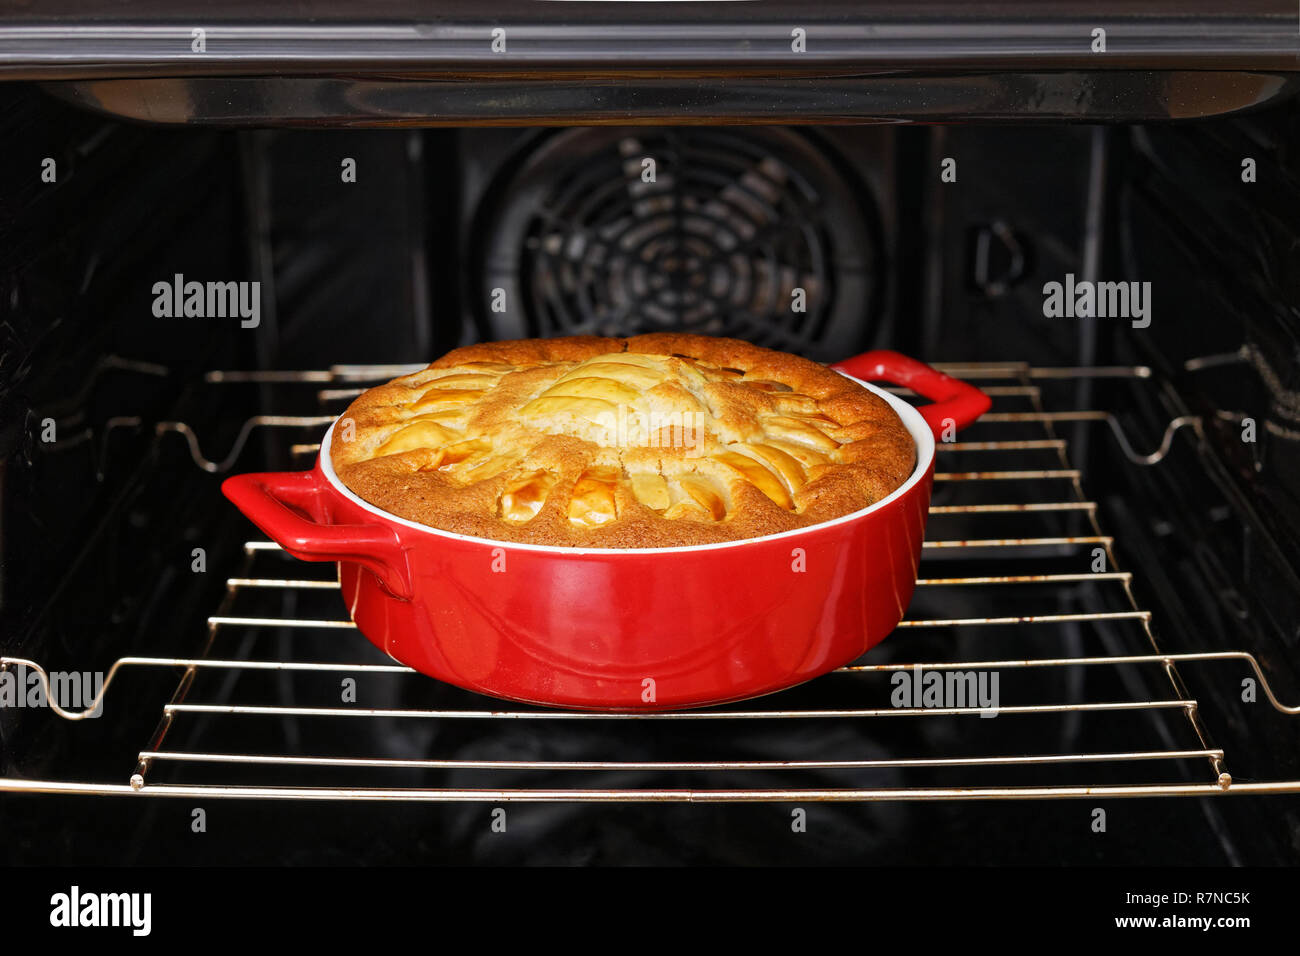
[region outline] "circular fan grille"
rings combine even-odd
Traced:
[[[485,229],[483,317],[496,337],[585,334],[620,335],[667,330],[738,336],[756,343],[812,355],[842,355],[869,334],[876,249],[862,200],[826,156],[799,132],[771,129],[734,132],[690,129],[636,130],[578,129],[551,135],[492,195],[499,198]]]

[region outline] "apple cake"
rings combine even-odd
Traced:
[[[738,540],[805,527],[859,510],[890,494],[912,474],[916,453],[913,440],[895,411],[877,395],[816,362],[732,339],[662,332],[626,338],[575,337],[484,343],[454,350],[422,370],[363,392],[336,422],[329,454],[338,478],[355,494],[386,512],[442,530],[504,541],[587,548],[671,547]]]

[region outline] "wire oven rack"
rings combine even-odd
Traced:
[[[512,706],[450,688],[392,662],[355,634],[326,565],[295,563],[269,540],[246,541],[243,567],[228,578],[225,598],[209,619],[204,651],[191,658],[128,656],[114,662],[95,701],[84,711],[63,710],[49,693],[47,672],[35,661],[0,657],[0,668],[24,666],[41,676],[53,711],[72,722],[90,715],[126,672],[165,668],[181,675],[152,735],[116,783],[0,778],[0,791],[308,800],[515,801],[855,801],[1079,798],[1300,792],[1300,780],[1233,779],[1225,750],[1214,743],[1183,671],[1215,668],[1253,676],[1276,715],[1300,714],[1279,700],[1257,658],[1245,651],[1165,651],[1151,615],[1134,599],[1134,572],[1119,568],[1115,538],[1105,533],[1061,432],[1069,423],[1108,422],[1123,454],[1137,465],[1156,465],[1168,455],[1179,429],[1200,430],[1196,418],[1175,418],[1152,454],[1134,452],[1115,415],[1098,410],[1048,410],[1044,386],[1100,378],[1150,379],[1146,367],[1038,368],[1018,363],[937,366],[980,385],[994,398],[994,409],[957,441],[939,444],[935,491],[915,599],[897,633],[863,659],[797,689],[733,706],[659,713],[591,713]],[[260,415],[245,422],[228,454],[218,461],[203,456],[198,436],[184,422],[159,423],[157,432],[182,434],[195,463],[211,473],[230,469],[256,428],[300,438],[328,423],[366,385],[413,369],[367,366],[316,372],[211,372],[205,381],[214,388],[242,382],[314,390],[322,415]],[[985,719],[977,706],[893,706],[898,675],[929,672],[1000,681],[995,719]],[[318,446],[304,440],[289,447],[305,468]]]

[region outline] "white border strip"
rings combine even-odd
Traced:
[[[917,445],[917,464],[910,478],[887,497],[863,509],[831,520],[806,527],[759,537],[703,545],[656,548],[585,548],[541,545],[470,536],[435,528],[389,513],[362,499],[344,485],[335,473],[328,453],[336,420],[322,438],[318,462],[322,472],[333,489],[354,504],[384,520],[436,537],[474,544],[520,550],[573,555],[592,555],[611,556],[623,554],[637,555],[718,550],[796,537],[820,529],[856,520],[872,512],[886,507],[909,492],[924,476],[933,460],[935,452],[934,436],[929,426],[914,407],[902,399],[861,380],[844,375],[884,400],[897,412]]]

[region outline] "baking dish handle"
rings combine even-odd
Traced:
[[[347,561],[361,565],[373,572],[390,595],[408,601],[413,593],[407,557],[399,537],[393,529],[376,524],[329,524],[318,521],[319,486],[314,471],[241,474],[223,481],[222,491],[244,515],[294,557],[310,561]]]
[[[932,403],[917,408],[937,439],[950,441],[949,432],[959,430],[971,424],[990,408],[992,400],[978,388],[940,372],[917,360],[893,351],[878,350],[865,353],[834,363],[831,367],[861,380],[884,381],[911,389],[921,396],[930,399]]]

